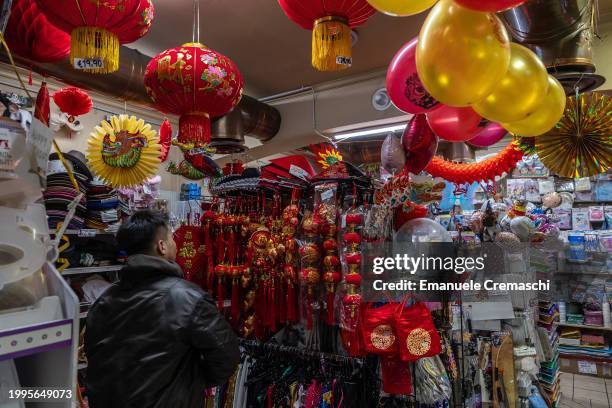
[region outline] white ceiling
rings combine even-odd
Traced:
[[[354,48],[353,65],[351,69],[337,73],[320,73],[310,67],[310,55],[311,39],[310,32],[297,26],[285,16],[276,0],[200,0],[200,42],[232,58],[238,65],[245,78],[247,93],[257,97],[266,96],[353,75],[379,70],[386,67],[397,50],[417,34],[427,13],[412,17],[400,18],[390,17],[379,13],[375,15],[363,26],[358,28],[359,40]],[[193,24],[193,0],[153,0],[156,8],[156,17],[152,28],[146,36],[130,46],[152,56],[165,49],[177,46],[192,40]],[[599,0],[600,14],[600,23],[612,22],[612,0]]]
[[[310,67],[311,32],[298,27],[286,17],[276,0],[200,0],[200,42],[233,59],[238,65],[245,79],[248,94],[259,97],[270,95],[348,76],[373,71],[387,66],[396,51],[406,42],[416,35],[427,13],[414,17],[395,18],[380,14],[375,15],[363,26],[357,29],[360,38],[353,51],[353,68],[339,73],[320,73]],[[155,21],[150,31],[145,37],[129,46],[151,56],[169,48],[175,47],[192,40],[193,24],[193,0],[153,0],[156,10]]]

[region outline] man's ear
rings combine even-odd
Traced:
[[[166,241],[162,240],[158,240],[156,246],[156,250],[160,256],[161,254],[162,256],[166,254],[168,249]]]

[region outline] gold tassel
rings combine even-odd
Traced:
[[[312,66],[319,71],[337,71],[347,69],[352,65],[352,47],[351,30],[346,19],[341,17],[328,16],[315,21],[313,29],[312,42]]]
[[[117,71],[119,66],[119,50],[120,44],[117,36],[111,32],[101,28],[95,27],[77,27],[71,33],[71,42],[70,59],[76,69],[91,73],[111,73]],[[101,67],[96,66],[98,61],[102,63]]]

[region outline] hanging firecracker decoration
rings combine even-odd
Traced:
[[[92,1],[88,0],[75,0],[71,1],[57,0],[35,0],[38,6],[52,24],[70,35],[71,39],[70,52],[71,65],[77,69],[92,73],[109,73],[119,70],[119,52],[120,44],[131,43],[145,35],[151,26],[154,16],[154,8],[151,0]]]
[[[199,226],[183,225],[174,233],[174,238],[177,248],[177,252],[176,261],[183,271],[185,279],[198,285],[202,284],[203,278],[202,274],[205,251],[201,229]]]
[[[240,72],[232,60],[198,43],[187,43],[182,46],[166,50],[154,57],[148,64],[144,79],[145,89],[158,108],[163,112],[180,115],[178,139],[174,142],[183,152],[185,159],[200,171],[213,176],[216,169],[212,169],[206,160],[215,151],[208,148],[211,138],[210,119],[224,115],[236,106],[241,98],[244,83]]]
[[[168,157],[172,141],[172,127],[168,119],[165,119],[160,126],[159,135],[159,141],[161,148],[160,160],[162,163],[166,161]]]
[[[111,117],[111,122],[103,121],[92,132],[88,143],[87,158],[92,169],[96,175],[114,187],[128,187],[140,184],[150,177],[156,174],[159,164],[160,147],[155,131],[141,119],[139,121],[135,116],[122,115]]]
[[[27,0],[13,0],[10,15],[4,36],[11,51],[20,56],[36,62],[55,62],[60,61],[67,57],[70,52],[70,36],[63,31],[52,25],[40,11],[35,1]]]
[[[540,160],[551,170],[561,176],[573,178],[578,177],[590,177],[607,171],[612,165],[612,110],[612,97],[596,92],[568,97],[564,115],[556,126],[547,133],[535,139],[535,147]]]
[[[291,203],[284,209],[282,214],[284,246],[285,254],[283,269],[283,276],[285,281],[286,293],[286,317],[287,323],[292,324],[297,323],[298,319],[297,308],[297,301],[298,279],[297,275],[298,259],[297,244],[295,240],[295,236],[299,222],[298,218],[299,212],[298,199],[297,201],[298,189],[293,189]]]
[[[361,237],[357,229],[363,222],[363,218],[361,214],[357,213],[349,213],[345,215],[347,228],[343,236],[344,243],[346,248],[345,261],[348,266],[348,270],[345,276],[345,283],[347,290],[343,300],[343,315],[341,323],[341,335],[344,346],[350,356],[357,356],[362,354],[363,346],[361,335],[360,315],[362,298],[359,292],[361,281],[360,269],[362,260],[360,251]]]
[[[45,81],[43,81],[37,95],[35,106],[34,117],[42,122],[44,125],[49,126],[50,116],[50,100],[47,86]]]
[[[312,212],[306,212],[303,217],[301,226],[304,234],[304,240],[299,249],[301,264],[300,276],[302,283],[306,290],[306,306],[307,330],[313,329],[315,295],[316,289],[320,282],[321,277],[319,269],[319,262],[321,258],[321,253],[318,245],[316,239],[321,227],[319,222]]]
[[[375,9],[370,6],[366,0],[278,0],[281,7],[289,19],[305,29],[312,30],[312,66],[319,71],[337,71],[349,68],[352,64],[352,34],[351,29],[363,24],[375,13]]]
[[[480,162],[470,163],[457,163],[451,162],[439,157],[434,157],[425,169],[429,173],[435,177],[440,177],[454,183],[470,183],[478,181],[494,181],[496,177],[501,176],[514,168],[523,155],[516,142],[512,142],[495,156]]]

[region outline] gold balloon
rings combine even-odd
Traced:
[[[509,67],[507,72],[494,89],[492,93],[482,100],[474,105],[473,109],[482,116],[489,120],[497,122],[514,122],[524,119],[532,112],[536,110],[543,101],[547,93],[548,87],[548,74],[545,66],[531,50],[516,43],[511,43],[511,55]]]
[[[508,70],[510,59],[510,42],[507,32],[498,17],[493,14],[473,11],[458,5],[451,0],[440,0],[429,14],[421,29],[416,54],[416,64],[419,77],[428,92],[436,99],[446,105],[458,107],[468,106],[477,103],[491,93]]]
[[[428,9],[434,5],[437,0],[367,0],[370,5],[382,13],[394,16],[408,16],[418,14]]]
[[[548,79],[549,84],[548,91],[542,103],[531,113],[524,119],[519,121],[508,123],[502,123],[502,126],[510,132],[520,136],[538,136],[544,134],[557,124],[564,112],[566,101],[566,96],[563,88],[556,78],[549,74]]]

